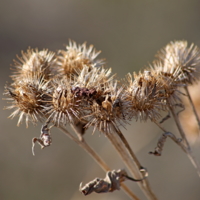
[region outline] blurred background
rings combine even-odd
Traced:
[[[16,54],[20,55],[21,50],[25,50],[29,47],[42,49],[47,48],[53,51],[64,48],[64,44],[68,44],[68,40],[72,39],[81,44],[86,41],[88,45],[93,44],[97,50],[103,50],[98,58],[106,58],[106,66],[112,67],[114,73],[117,73],[119,78],[123,78],[128,72],[138,71],[154,59],[154,54],[161,48],[171,41],[185,39],[200,46],[200,1],[194,0],[170,0],[166,1],[158,0],[125,1],[111,0],[92,1],[86,0],[36,0],[32,1],[22,0],[1,0],[0,5],[0,87],[2,99],[5,84],[10,82],[10,65]],[[78,191],[80,182],[86,183],[97,177],[105,178],[105,174],[101,169],[82,149],[62,133],[54,128],[52,129],[53,145],[41,151],[38,145],[35,149],[36,156],[32,156],[31,147],[31,138],[39,136],[41,124],[35,127],[31,126],[27,129],[24,124],[17,128],[17,119],[11,120],[6,118],[12,113],[7,110],[2,110],[0,118],[0,200],[75,200],[129,199],[122,190],[107,194],[92,194],[85,197]],[[162,132],[152,122],[142,123],[133,121],[127,128],[122,130],[142,164],[148,169],[150,182],[159,200],[200,200],[200,180],[186,155],[171,140],[167,140],[161,157],[155,157],[147,153],[153,151]],[[90,130],[86,136],[87,140],[107,162],[112,169],[126,168],[105,137],[97,132],[92,136]],[[127,181],[127,185],[142,199],[146,199],[141,192],[136,183]],[[200,161],[199,143],[194,143],[193,152]],[[164,123],[173,133],[177,132],[172,120]],[[1,101],[1,109],[6,105],[6,101]]]

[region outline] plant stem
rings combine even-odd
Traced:
[[[108,166],[98,154],[90,147],[84,139],[83,137],[81,140],[74,136],[69,132],[67,130],[65,127],[59,126],[61,127],[58,127],[61,131],[65,133],[69,138],[75,142],[89,154],[96,162],[105,172],[110,171],[110,168]],[[121,183],[121,186],[122,188],[131,199],[136,200],[141,200],[123,183]]]
[[[174,108],[169,104],[171,103],[168,103],[168,106],[172,114],[178,129],[181,136],[184,142],[185,142],[188,149],[188,150],[192,149],[190,147],[190,145],[187,139],[183,129],[181,125],[180,121],[176,113],[175,112]]]
[[[136,165],[139,171],[142,167],[143,168],[136,156],[130,146],[128,142],[120,130],[116,130],[117,133],[121,140],[124,144],[126,148],[130,154]],[[143,183],[149,192],[153,194],[151,195],[154,195],[152,191],[151,190],[150,185],[147,179],[145,179],[144,178]]]
[[[141,166],[138,160],[137,159],[137,164],[134,162],[132,156],[130,157],[130,152],[127,152],[126,146],[119,136],[118,134],[112,134],[109,132],[104,132],[104,133],[108,138],[119,154],[126,165],[133,176],[138,179],[140,177],[141,179],[141,175],[138,168],[139,165],[140,168]],[[148,199],[153,200],[157,200],[156,196],[155,195],[152,191],[147,180],[148,179],[146,179],[141,182],[138,182],[138,184]],[[113,125],[112,129],[116,131],[115,132],[117,131]],[[134,158],[135,156],[135,155],[133,156]],[[138,164],[138,166],[136,165]],[[127,144],[127,141],[126,142]]]
[[[192,107],[192,109],[193,111],[198,124],[200,130],[200,120],[196,110],[194,104],[192,100],[187,86],[184,87],[184,88],[188,97],[190,103]]]
[[[168,103],[168,106],[172,114],[178,129],[180,134],[182,138],[186,144],[187,148],[186,147],[187,151],[186,153],[194,167],[196,168],[197,172],[197,173],[199,176],[200,178],[200,166],[195,157],[193,156],[191,148],[189,143],[187,139],[184,131],[182,127],[179,119],[175,112],[174,108]]]

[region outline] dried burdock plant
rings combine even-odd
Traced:
[[[180,96],[181,92],[180,91],[180,87],[182,87],[185,85],[179,81],[179,68],[176,68],[178,69],[171,72],[170,73],[170,68],[169,71],[166,67],[164,68],[162,63],[154,61],[155,62],[151,65],[150,66],[149,70],[160,86],[159,95],[161,99],[162,96],[163,101],[165,101],[166,105],[166,100],[172,105],[174,105],[181,104],[181,100]],[[167,104],[166,106],[165,104],[165,109],[167,106]]]
[[[152,121],[157,121],[161,116],[160,112],[166,110],[166,104],[165,99],[163,94],[162,96],[163,90],[163,86],[165,85],[156,78],[156,77],[152,75],[151,71],[144,71],[142,74],[141,71],[138,75],[135,73],[133,74],[134,78],[129,74],[127,76],[128,83],[127,92],[128,94],[127,98],[131,103],[132,116],[137,120],[144,121],[148,119]]]
[[[17,56],[18,60],[14,60],[14,64],[13,66],[14,74],[10,77],[15,81],[21,81],[25,77],[28,75],[32,75],[34,76],[36,72],[39,74],[41,74],[45,80],[49,80],[52,76],[52,70],[55,63],[56,62],[55,53],[47,50],[47,49],[40,51],[38,49],[34,49],[28,48],[27,52],[21,52],[22,56]]]
[[[192,43],[189,47],[187,41],[174,41],[176,42],[171,42],[162,49],[160,50],[156,56],[163,64],[163,70],[172,74],[176,71],[178,70],[178,76],[179,80],[183,83],[189,84],[193,84],[195,81],[199,79],[200,56],[200,49]]]
[[[48,105],[45,102],[49,100],[49,98],[47,94],[49,89],[48,87],[49,83],[49,82],[44,79],[45,78],[41,76],[41,74],[36,71],[37,72],[31,73],[33,74],[28,74],[21,79],[21,81],[16,81],[9,86],[6,86],[5,95],[10,96],[4,100],[8,100],[11,105],[7,106],[6,109],[14,109],[13,113],[10,116],[10,118],[15,118],[13,117],[19,116],[18,125],[23,121],[23,118],[25,118],[26,126],[31,122],[35,124],[39,121],[43,121],[46,110]]]
[[[181,94],[176,95],[174,99],[179,101],[179,105],[184,108],[184,106],[181,100],[181,95],[184,94],[180,92],[180,88],[184,88],[191,105],[192,105],[194,114],[200,126],[200,122],[198,116],[188,90],[188,85],[192,85],[199,79],[200,61],[200,49],[192,44],[189,48],[186,41],[175,41],[177,42],[172,42],[159,52],[156,56],[158,60],[154,61],[154,65],[153,70],[155,70],[155,74],[159,74],[161,79],[168,77],[170,77],[175,80],[170,85],[170,87],[167,87],[171,89],[171,85],[174,87],[174,91],[178,91]],[[166,96],[166,101],[168,108],[172,115],[176,124],[180,134],[183,141],[183,145],[186,147],[185,152],[188,156],[194,166],[197,170],[198,175],[200,176],[200,166],[194,157],[192,153],[191,148],[185,133],[180,122],[179,116],[176,112],[176,101],[171,101],[169,97],[173,94],[174,95],[173,91],[168,97]],[[165,89],[166,94],[169,92]],[[168,131],[167,131],[162,128],[165,132],[169,132]],[[160,63],[157,66],[155,63]]]
[[[158,52],[156,56],[158,60],[162,63],[162,68],[161,66],[160,71],[164,70],[164,71],[169,73],[170,74],[174,74],[175,71],[178,76],[177,76],[176,82],[179,82],[184,85],[184,87],[186,94],[187,95],[193,110],[194,114],[195,117],[198,123],[199,128],[200,130],[200,120],[198,116],[197,112],[190,96],[188,89],[188,85],[192,85],[199,80],[200,76],[200,49],[192,43],[189,47],[187,41],[176,41],[170,43],[165,47]]]
[[[13,82],[6,86],[5,95],[12,104],[5,109],[14,109],[10,117],[19,116],[18,125],[25,119],[27,127],[30,121],[35,124],[39,121],[44,123],[41,130],[41,136],[32,139],[32,150],[34,155],[34,147],[37,142],[43,148],[50,146],[52,143],[52,138],[50,132],[51,127],[56,127],[62,131],[71,139],[84,149],[101,167],[107,174],[106,179],[95,179],[79,189],[86,195],[94,191],[98,193],[114,191],[122,187],[131,199],[140,200],[123,182],[127,179],[136,181],[143,192],[149,200],[156,200],[157,198],[151,188],[147,178],[147,170],[143,167],[120,129],[130,122],[131,118],[146,122],[148,119],[160,127],[164,132],[158,141],[157,146],[151,154],[160,156],[162,152],[167,138],[171,138],[187,155],[197,170],[200,176],[200,167],[193,155],[185,133],[180,122],[179,115],[177,108],[183,109],[185,104],[182,100],[183,95],[188,98],[198,121],[197,113],[188,91],[188,85],[193,85],[199,78],[200,56],[200,52],[199,48],[193,45],[188,47],[186,41],[176,41],[169,44],[156,55],[157,59],[146,69],[142,72],[127,75],[125,81],[120,81],[111,73],[111,69],[104,68],[104,61],[96,58],[100,52],[96,51],[92,45],[87,48],[86,43],[79,45],[71,41],[65,50],[60,50],[56,53],[46,50],[28,49],[26,53],[22,51],[22,58],[18,57],[19,61],[15,61],[14,73],[11,77]],[[98,154],[86,142],[84,136],[85,131],[90,127],[103,133],[115,148],[129,172],[134,179],[129,177],[124,170],[112,171]],[[180,133],[180,138],[164,128],[158,121],[165,122],[168,118],[172,115]],[[68,132],[67,127],[69,124],[76,134]],[[163,113],[167,113],[167,117],[162,119]],[[181,88],[185,88],[185,95],[182,91]]]
[[[82,110],[80,106],[82,101],[78,98],[77,98],[71,87],[71,80],[66,78],[61,80],[57,79],[53,81],[52,86],[52,93],[48,95],[50,95],[50,99],[52,99],[46,104],[49,105],[46,110],[46,114],[48,117],[48,121],[49,121],[57,126],[61,125],[59,124],[66,125],[70,123],[73,124],[82,117]]]
[[[79,45],[75,42],[70,40],[69,45],[66,46],[66,50],[59,50],[58,53],[57,60],[57,64],[54,68],[55,72],[59,74],[57,75],[62,77],[64,75],[71,76],[71,74],[77,75],[77,72],[83,69],[84,66],[86,66],[90,68],[99,67],[100,67],[104,65],[104,60],[102,59],[97,59],[97,56],[102,52],[100,51],[96,51],[93,46],[94,45],[90,45],[88,48],[86,45],[86,43],[81,44],[83,45]]]
[[[125,98],[124,100],[123,87],[119,88],[117,86],[117,82],[115,82],[111,81],[108,85],[107,83],[101,86],[103,88],[96,95],[92,100],[90,105],[89,106],[89,114],[90,115],[86,116],[88,122],[86,125],[86,127],[94,126],[94,132],[97,128],[100,131],[107,133],[112,133],[119,129],[118,126],[125,124],[129,117],[128,116],[130,112],[130,107],[129,102],[126,102]],[[114,131],[113,129],[114,126]]]

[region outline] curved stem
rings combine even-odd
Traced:
[[[115,129],[122,142],[123,142],[126,148],[130,154],[136,165],[139,171],[142,167],[143,168],[136,156],[130,146],[128,142],[120,130],[117,130]],[[147,179],[144,179],[143,183],[149,192],[154,196],[155,196],[151,190],[150,185]]]
[[[108,138],[117,151],[124,162],[133,176],[138,179],[140,177],[141,179],[141,174],[139,171],[138,166],[141,166],[138,160],[137,161],[137,165],[134,161],[131,155],[131,157],[130,158],[130,153],[126,146],[118,134],[112,134],[109,132],[104,132],[104,133]],[[153,192],[152,191],[147,180],[148,179],[146,179],[141,182],[138,182],[138,184],[141,189],[144,193],[148,199],[153,200],[157,200],[157,198]],[[111,128],[116,131],[115,125]],[[135,156],[136,155],[132,156],[135,157]],[[123,138],[124,140],[124,137]],[[127,141],[126,142],[127,144]]]
[[[168,134],[166,135],[169,136],[174,142],[180,146],[185,153],[187,153],[187,148],[181,141],[180,143],[180,139],[177,139],[174,134],[168,131],[161,126],[158,122],[154,121],[154,122],[163,132],[164,130],[164,134]]]
[[[66,128],[62,127],[58,127],[61,131],[65,133],[69,138],[75,142],[89,154],[96,162],[105,172],[110,171],[110,168],[108,166],[98,154],[90,147],[84,139],[83,137],[81,140],[74,136],[70,133],[68,132]],[[121,183],[121,186],[122,188],[131,199],[136,200],[141,200],[123,183]]]
[[[187,148],[186,147],[187,152],[186,153],[194,167],[196,168],[197,173],[199,176],[200,178],[200,166],[195,157],[193,156],[191,148],[189,143],[187,139],[184,131],[181,124],[179,119],[175,112],[173,107],[168,103],[168,106],[172,114],[178,129],[180,134],[182,138],[186,144]]]
[[[187,147],[190,151],[190,146],[185,134],[180,122],[180,121],[177,115],[174,110],[174,109],[170,104],[169,102],[168,105],[168,106],[172,114],[178,129],[180,134],[182,138],[186,144]]]

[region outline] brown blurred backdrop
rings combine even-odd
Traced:
[[[0,0],[0,85],[1,95],[3,92],[5,83],[10,81],[9,76],[11,74],[10,65],[15,57],[22,50],[26,50],[28,46],[41,48],[47,48],[53,51],[63,48],[70,38],[82,44],[85,40],[89,44],[93,44],[97,50],[102,50],[101,58],[106,58],[108,67],[113,67],[113,73],[117,73],[119,78],[123,78],[128,72],[137,71],[152,61],[156,52],[170,41],[184,39],[194,43],[200,47],[200,1],[194,0],[170,0],[166,1],[156,0],[127,1],[111,0],[92,1],[86,0],[32,0]],[[24,124],[16,128],[16,119],[12,120],[7,119],[10,112],[2,109],[0,118],[0,200],[75,200],[129,199],[121,190],[110,194],[93,194],[87,197],[82,196],[78,190],[80,182],[86,183],[96,177],[105,177],[104,173],[90,157],[79,147],[63,134],[54,128],[52,131],[53,143],[51,147],[41,150],[37,145],[35,150],[36,156],[32,156],[31,149],[31,138],[39,136],[41,123],[36,127],[25,128]],[[160,200],[200,200],[200,181],[186,155],[171,141],[167,141],[162,157],[149,156],[148,152],[154,150],[159,136],[162,132],[151,123],[142,123],[133,121],[124,132],[142,164],[148,169],[150,182]],[[125,167],[106,138],[98,133],[92,134],[88,132],[86,138],[106,160],[113,169],[117,169]],[[145,198],[134,182],[126,182],[130,187],[141,199]],[[192,147],[197,157],[200,161],[199,144]],[[169,120],[168,124],[172,131],[176,132],[173,122]],[[6,105],[6,101],[1,101],[1,109]]]

